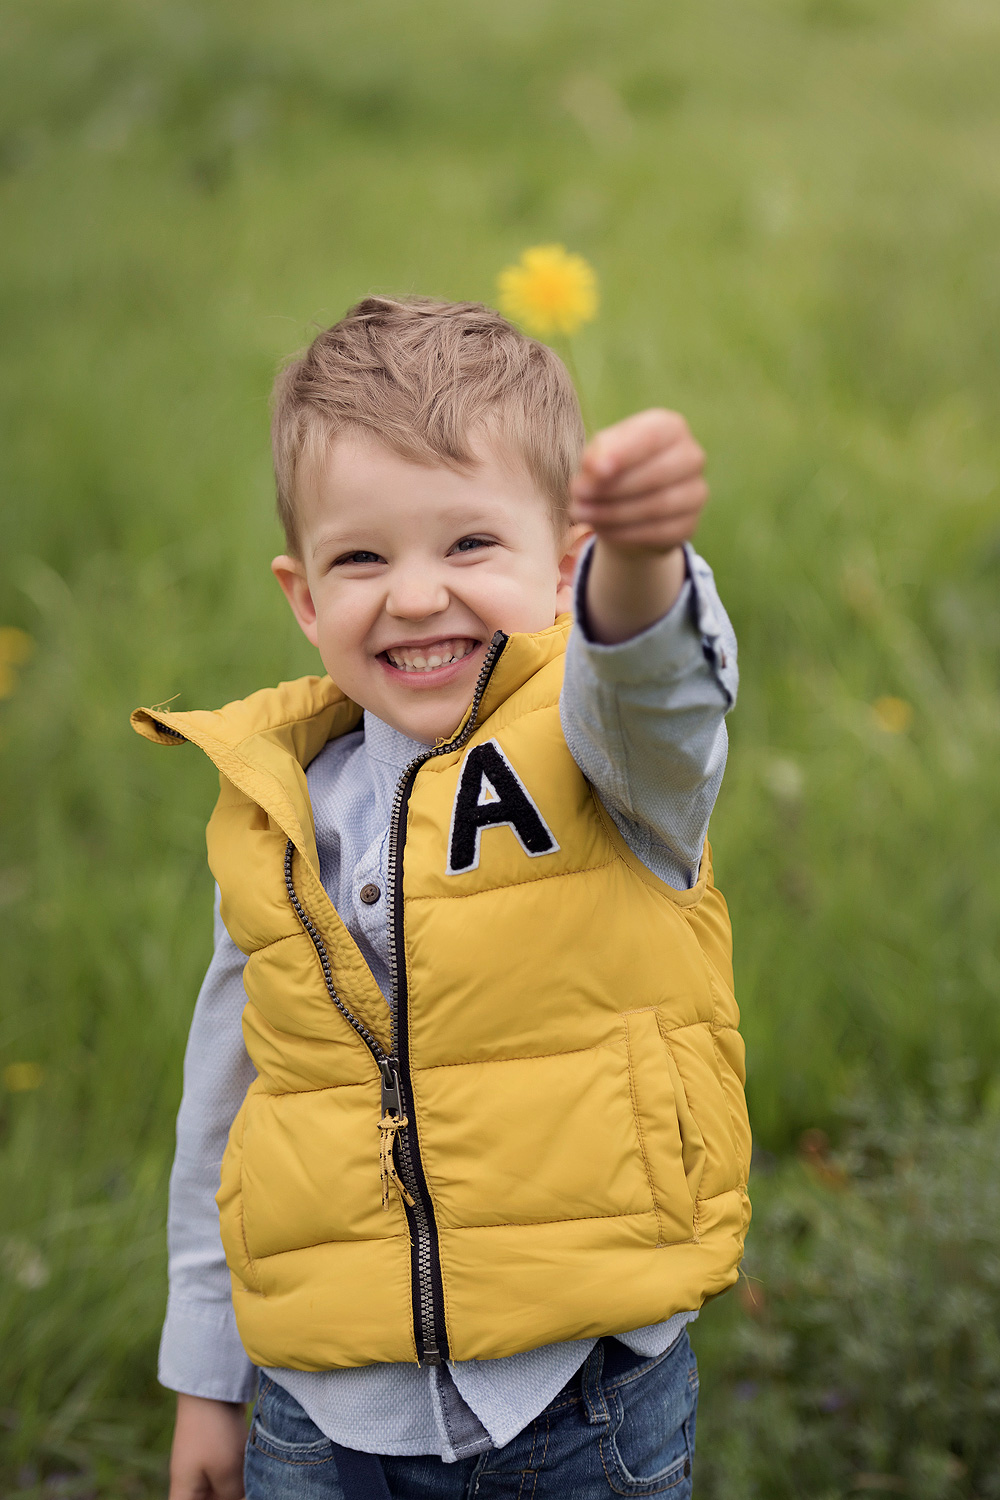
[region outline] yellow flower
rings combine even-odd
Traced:
[[[3,1084],[9,1092],[26,1092],[35,1090],[41,1086],[44,1076],[43,1070],[40,1065],[34,1062],[16,1062],[8,1065],[3,1071]]]
[[[596,316],[598,304],[597,278],[593,269],[581,256],[568,253],[563,246],[555,244],[529,248],[524,251],[519,262],[504,269],[498,277],[499,306],[505,315],[520,323],[532,333],[541,336],[554,334],[571,335]]]
[[[912,723],[914,714],[913,706],[906,700],[892,696],[882,696],[871,706],[877,726],[886,733],[901,734],[907,731]]]
[[[30,636],[25,632],[15,627],[0,627],[0,698],[10,696],[16,685],[16,668],[22,665],[28,658],[33,650],[34,644]]]

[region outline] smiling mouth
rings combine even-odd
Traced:
[[[427,673],[462,660],[473,652],[480,643],[470,638],[448,638],[421,648],[400,646],[387,649],[381,655],[396,669],[409,673]]]

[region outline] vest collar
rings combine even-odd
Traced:
[[[481,703],[479,713],[480,722],[485,721],[510,697],[521,688],[540,670],[565,653],[572,618],[564,613],[546,630],[530,634],[518,633],[509,636],[492,674]],[[467,713],[456,733],[460,733],[470,717]]]
[[[130,718],[135,731],[156,744],[175,745],[189,741],[203,750],[224,776],[271,817],[319,875],[319,865],[311,807],[304,770],[328,741],[358,727],[363,711],[327,677],[310,677],[280,684],[213,711],[172,712],[159,708],[138,708]],[[508,636],[493,670],[479,708],[479,721],[484,721],[544,667],[564,653],[571,622],[565,614],[543,632]],[[404,735],[395,744],[387,740],[383,748],[394,756]],[[472,710],[471,705],[455,735],[465,727]]]

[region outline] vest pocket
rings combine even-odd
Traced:
[[[658,1025],[655,1011],[651,1009],[624,1014],[633,1106],[641,1151],[657,1217],[659,1246],[695,1240],[694,1203],[704,1163],[705,1148],[700,1132],[692,1117],[677,1070]]]

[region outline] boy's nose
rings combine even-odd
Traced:
[[[443,579],[435,575],[433,569],[425,567],[415,567],[397,573],[390,579],[386,600],[386,611],[395,618],[415,620],[423,619],[447,609],[450,599],[448,590]]]

